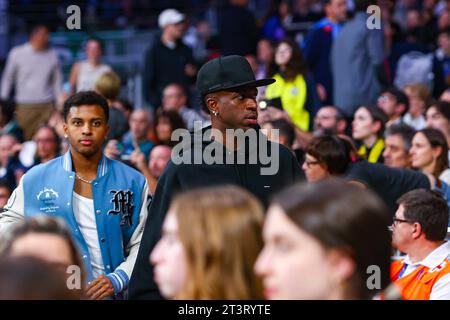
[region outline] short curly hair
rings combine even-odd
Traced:
[[[312,140],[306,149],[306,153],[312,156],[318,160],[321,164],[325,165],[326,169],[330,174],[335,175],[340,175],[346,172],[348,166],[351,162],[350,152],[349,151],[346,143],[337,136],[329,135],[325,135],[323,136],[317,137]]]
[[[432,241],[440,241],[444,240],[447,234],[447,227],[449,220],[449,209],[446,201],[441,194],[435,191],[424,189],[418,189],[407,192],[397,200],[397,204],[402,205],[404,209],[404,218],[412,222],[416,222],[420,224],[427,240]]]
[[[65,121],[66,121],[71,107],[78,107],[84,105],[97,105],[101,107],[105,114],[105,118],[107,122],[109,118],[109,108],[107,100],[105,98],[93,91],[81,91],[71,96],[65,101],[63,111],[63,116]]]

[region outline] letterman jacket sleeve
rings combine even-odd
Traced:
[[[0,212],[0,235],[3,233],[17,222],[24,219],[24,200],[23,181],[23,177],[18,186],[13,192],[4,208],[4,212]]]
[[[141,198],[141,205],[139,217],[139,222],[136,228],[125,249],[125,253],[126,257],[124,262],[123,262],[117,267],[115,271],[107,275],[107,276],[111,281],[114,287],[116,294],[121,292],[127,288],[133,269],[138,253],[141,240],[144,228],[146,223],[148,211],[147,210],[147,206],[149,190],[147,182],[145,182]]]

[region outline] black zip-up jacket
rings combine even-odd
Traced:
[[[143,76],[143,93],[147,103],[150,103],[155,109],[161,105],[161,98],[163,90],[169,83],[178,83],[188,88],[191,83],[192,79],[185,74],[185,68],[187,64],[194,64],[194,60],[192,54],[192,50],[179,40],[176,43],[176,47],[172,49],[168,48],[158,37],[145,54],[145,62]]]
[[[149,211],[137,258],[129,285],[129,299],[160,299],[161,297],[157,286],[153,279],[153,268],[149,262],[149,255],[161,236],[162,224],[171,201],[177,193],[200,187],[225,184],[232,184],[241,186],[250,191],[267,207],[270,195],[302,178],[302,172],[295,157],[291,151],[284,146],[268,141],[261,132],[258,138],[261,143],[266,143],[270,152],[272,146],[279,149],[279,171],[273,175],[261,175],[260,169],[270,165],[264,165],[259,161],[255,164],[204,164],[176,164],[171,160],[163,174],[158,181],[157,187]],[[259,150],[257,145],[247,143],[245,149],[248,155]],[[197,150],[204,151],[206,147],[218,142],[209,141],[198,144]],[[223,145],[219,145],[225,156],[226,151]],[[195,147],[192,138],[191,150]]]

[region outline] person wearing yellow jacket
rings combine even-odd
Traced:
[[[321,103],[316,90],[316,86],[312,75],[308,73],[307,67],[301,50],[297,44],[291,39],[284,39],[278,45],[275,52],[274,60],[269,66],[267,76],[277,79],[275,83],[266,89],[266,98],[271,99],[280,98],[284,109],[297,127],[305,131],[309,131],[311,122],[315,114],[320,107]]]

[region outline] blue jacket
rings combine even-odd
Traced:
[[[305,58],[314,75],[315,81],[323,86],[327,92],[327,99],[323,102],[326,104],[333,104],[332,94],[333,96],[332,72],[331,74],[330,55],[333,41],[341,29],[344,24],[332,24],[327,18],[323,18],[312,26],[308,32],[303,45]]]
[[[92,183],[93,200],[100,248],[106,274],[111,280],[117,294],[127,287],[135,261],[147,214],[146,201],[147,203],[148,187],[145,177],[135,170],[120,162],[102,156],[97,169],[97,177]],[[87,244],[80,230],[72,209],[72,200],[75,177],[72,167],[70,152],[45,164],[41,164],[30,169],[23,177],[19,185],[14,191],[5,207],[6,211],[0,215],[0,232],[18,220],[42,214],[63,218],[72,232],[74,238],[78,244],[88,273],[88,281],[93,279],[89,252]]]

